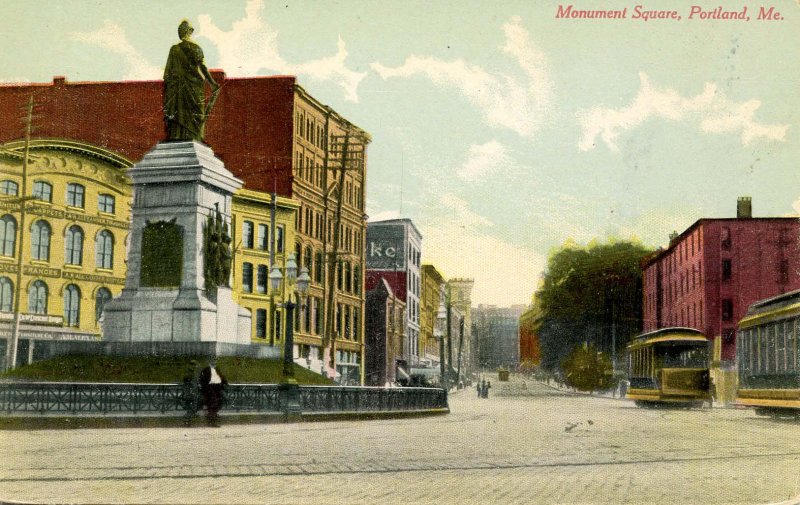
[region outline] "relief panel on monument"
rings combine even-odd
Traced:
[[[179,287],[181,283],[183,262],[183,235],[182,228],[173,221],[167,222],[163,221],[157,222],[147,222],[142,235],[140,286],[145,287]]]

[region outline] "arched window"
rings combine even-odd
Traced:
[[[80,290],[75,284],[69,284],[64,291],[64,321],[67,326],[77,327],[79,324],[80,302]]]
[[[82,185],[75,183],[69,183],[67,186],[67,193],[66,198],[67,206],[77,207],[82,208],[84,207],[84,201],[85,189]]]
[[[16,182],[9,180],[0,181],[0,194],[5,195],[12,196],[16,196],[18,193],[18,185]]]
[[[113,268],[113,256],[114,238],[112,233],[107,230],[103,230],[97,235],[96,244],[96,266],[99,268],[109,269]]]
[[[306,247],[303,258],[303,262],[302,266],[308,270],[309,276],[312,276],[312,262],[313,258],[312,251],[311,247]]]
[[[95,302],[96,320],[100,320],[102,315],[105,304],[112,299],[112,295],[109,289],[102,287],[98,289],[95,298]]]
[[[14,256],[15,249],[16,227],[16,220],[10,215],[4,215],[0,220],[0,256]]]
[[[13,309],[13,282],[7,277],[0,277],[0,312],[11,312]]]
[[[322,253],[318,251],[315,255],[314,264],[314,278],[315,282],[319,284],[323,282],[323,274],[324,272],[323,257]]]
[[[42,181],[35,181],[33,187],[32,196],[40,200],[48,202],[52,202],[52,187],[49,183]]]
[[[303,263],[302,254],[302,247],[300,243],[296,243],[295,248],[295,260],[297,265],[298,271],[298,275],[299,273],[300,267],[301,267]]]
[[[51,229],[47,222],[43,220],[39,220],[34,222],[31,228],[31,256],[33,260],[49,261],[49,256]]]
[[[35,314],[46,314],[47,312],[48,291],[47,286],[42,280],[36,280],[30,286],[28,292],[28,313]]]
[[[83,234],[83,230],[78,225],[74,225],[68,228],[65,238],[65,263],[75,265],[82,265]]]

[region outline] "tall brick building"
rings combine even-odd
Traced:
[[[739,198],[736,218],[700,219],[682,233],[673,235],[669,247],[654,254],[643,266],[643,304],[644,332],[674,326],[697,328],[715,341],[714,366],[722,370],[731,370],[735,360],[736,326],[751,304],[756,301],[800,288],[800,221],[796,218],[753,218],[750,198]]]

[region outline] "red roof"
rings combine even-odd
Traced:
[[[23,139],[23,112],[32,93],[36,104],[33,138],[43,139],[52,138],[84,142],[113,151],[135,162],[165,137],[162,109],[163,81],[81,82],[69,83],[62,77],[56,77],[51,84],[0,84],[0,143]],[[274,173],[277,193],[291,197],[291,175],[295,76],[225,78],[222,71],[212,71],[213,76],[223,87],[207,125],[206,142],[234,175],[243,179],[248,189],[272,191]]]

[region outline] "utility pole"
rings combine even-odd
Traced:
[[[27,193],[27,175],[34,102],[31,94],[26,108],[25,127],[25,135],[23,151],[22,170],[22,181],[19,201],[20,207],[19,238],[17,248],[17,265],[16,280],[14,302],[14,317],[12,335],[7,362],[7,369],[12,369],[16,367],[19,337],[21,308],[20,307],[21,290],[23,267],[23,252],[25,225]]]
[[[446,390],[449,390],[449,374],[452,367],[452,344],[451,327],[452,315],[451,292],[450,285],[449,282],[446,286],[446,322],[447,354],[447,372],[443,378]],[[442,359],[444,362],[444,357]]]
[[[335,366],[336,336],[335,332],[336,312],[336,292],[339,273],[337,267],[341,237],[342,209],[345,196],[345,177],[348,170],[361,170],[363,165],[364,143],[355,137],[348,124],[344,135],[330,135],[331,143],[330,152],[334,167],[338,158],[338,180],[335,185],[327,189],[326,193],[329,194],[335,189],[337,193],[335,220],[331,248],[327,258],[328,272],[328,281],[326,329],[323,347],[327,344],[329,348],[329,366],[335,373]]]
[[[456,380],[457,388],[460,383],[461,360],[462,358],[462,351],[464,332],[464,315],[462,315],[460,320],[459,333],[459,346],[457,362],[457,371]]]

